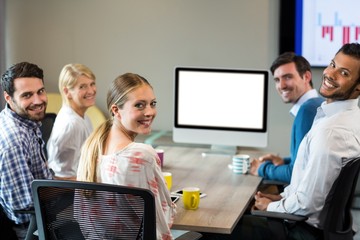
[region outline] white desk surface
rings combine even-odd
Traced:
[[[158,146],[165,150],[163,171],[171,172],[173,176],[173,184],[172,191],[186,187],[193,186],[198,187],[208,196],[201,198],[198,210],[184,210],[181,198],[177,203],[177,214],[172,229],[230,234],[243,214],[253,197],[262,179],[255,176],[234,174],[228,166],[231,162],[231,156],[215,155],[206,155],[204,158],[201,154],[209,149],[180,147],[162,146]]]

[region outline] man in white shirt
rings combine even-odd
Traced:
[[[306,224],[288,227],[288,237],[292,239],[316,239],[321,237],[321,232],[318,228],[319,215],[324,205],[326,197],[344,165],[352,158],[360,156],[360,110],[358,106],[358,98],[360,94],[360,43],[353,43],[344,45],[336,54],[334,58],[323,72],[322,83],[319,92],[327,100],[320,106],[312,127],[300,144],[290,184],[280,195],[271,195],[258,192],[255,197],[255,207],[261,210],[305,215],[309,217]],[[274,239],[265,219],[249,216],[251,217],[243,217],[231,235],[219,237],[219,239],[231,238],[236,239]]]
[[[260,193],[256,193],[256,200],[255,205],[258,209],[272,211],[306,215],[310,217],[307,222],[310,226],[318,227],[319,219],[319,215],[324,205],[325,199],[331,187],[338,176],[342,168],[347,162],[351,158],[360,156],[360,111],[358,105],[358,97],[360,93],[360,43],[345,44],[338,52],[323,73],[323,80],[320,89],[320,94],[327,99],[320,107],[316,116],[312,127],[301,143],[298,152],[297,159],[294,166],[293,173],[290,185],[279,195],[272,196]]]

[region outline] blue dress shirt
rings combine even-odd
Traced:
[[[283,165],[275,166],[272,162],[268,161],[260,165],[258,170],[258,174],[265,179],[275,180],[289,183],[290,181],[292,172],[299,146],[303,138],[310,129],[311,127],[318,108],[324,100],[322,97],[312,97],[304,101],[296,111],[296,112],[292,114],[296,114],[295,117],[292,128],[291,136],[290,151],[290,157],[283,158],[285,162]],[[313,89],[311,95],[315,92],[317,96],[317,92]]]

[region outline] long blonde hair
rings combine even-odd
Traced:
[[[87,139],[83,145],[80,158],[77,175],[77,180],[82,181],[93,182],[97,182],[96,169],[97,161],[100,155],[102,154],[105,147],[106,141],[113,124],[113,113],[110,107],[115,104],[117,106],[121,109],[125,103],[128,99],[127,95],[134,90],[145,84],[151,87],[151,86],[147,80],[139,75],[132,73],[127,73],[117,77],[111,84],[107,94],[107,105],[111,118],[106,121],[97,128]]]

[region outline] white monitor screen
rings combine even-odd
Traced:
[[[263,70],[225,69],[182,67],[175,68],[175,111],[174,134],[174,141],[224,145],[263,146],[267,145],[267,100],[269,71]]]

